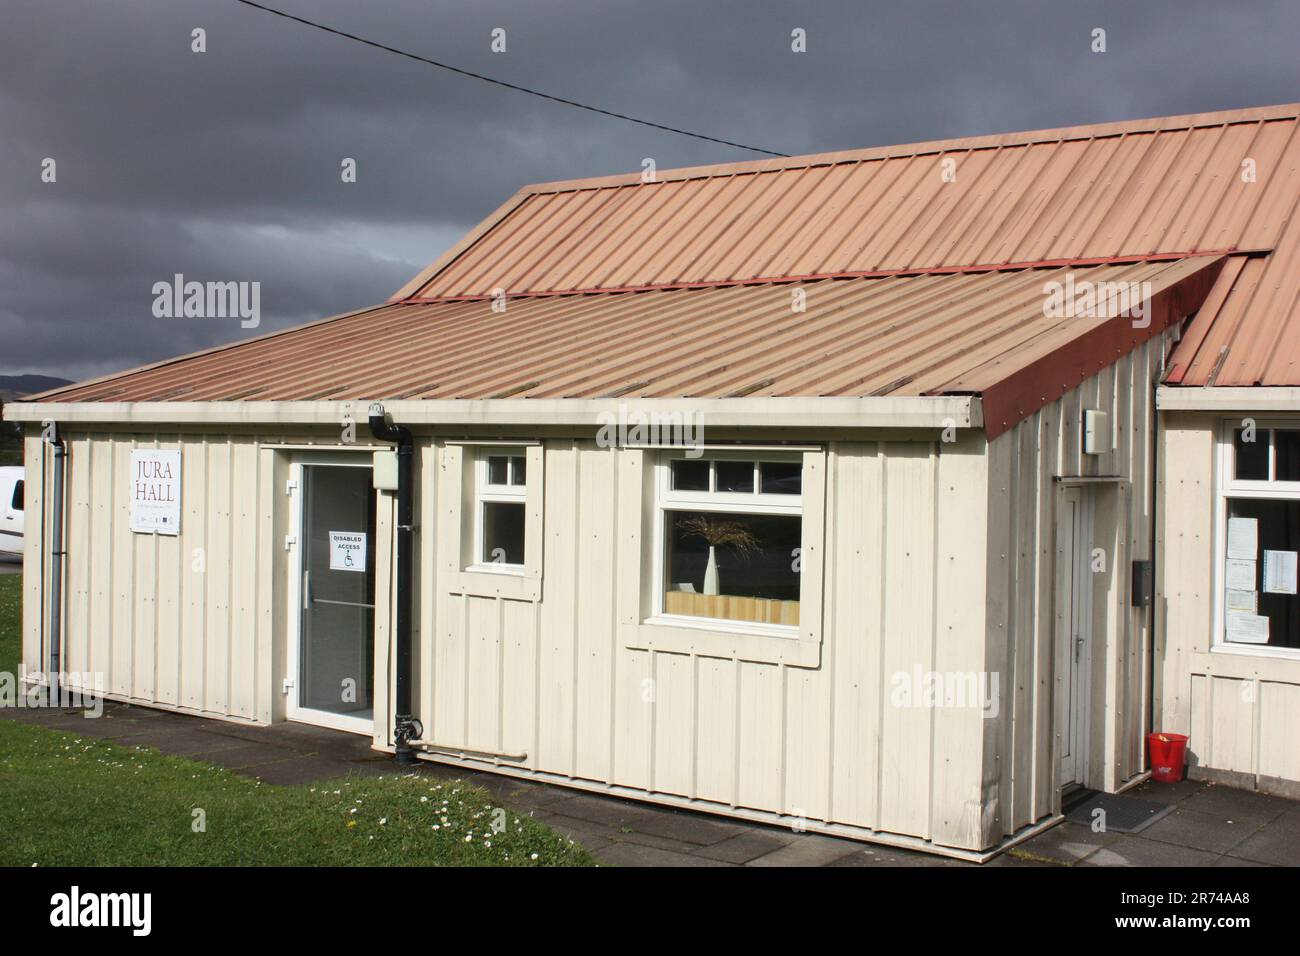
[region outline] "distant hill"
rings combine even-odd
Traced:
[[[0,401],[9,401],[26,395],[38,393],[61,386],[71,384],[69,380],[50,376],[35,374],[21,374],[19,375],[0,375]]]

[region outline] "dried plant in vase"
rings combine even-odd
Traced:
[[[680,530],[683,537],[696,537],[705,540],[709,546],[708,560],[703,583],[703,593],[707,595],[718,595],[719,591],[716,547],[729,547],[746,561],[758,550],[759,539],[741,523],[704,515],[696,515],[681,521]]]

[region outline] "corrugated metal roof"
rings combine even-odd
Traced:
[[[1190,386],[1300,386],[1300,220],[1294,195],[1286,212],[1289,220],[1273,254],[1256,257],[1231,257],[1210,297],[1195,317],[1171,359],[1167,384]],[[1300,144],[1292,148],[1286,160],[1294,193],[1300,194]]]
[[[994,414],[984,413],[991,433],[1040,407],[1196,306],[1207,292],[1221,258],[1196,257],[1182,260],[1087,267],[903,276],[695,289],[521,298],[496,313],[488,300],[390,305],[44,394],[42,402],[549,398],[932,395],[996,393]],[[1069,276],[1076,282],[1150,282],[1153,297],[1183,296],[1146,329],[1134,329],[1131,319],[1045,317],[1045,286]],[[1022,381],[1017,376],[1047,368],[1050,382]],[[803,289],[806,311],[792,312],[793,289]]]
[[[499,288],[512,295],[658,287],[960,268],[1247,250],[1269,251],[1277,244],[1296,202],[1297,105],[947,141],[663,172],[647,184],[636,175],[528,186],[394,297],[428,299],[484,296]],[[1240,175],[1246,158],[1254,161],[1255,182]]]
[[[1040,313],[1042,284],[1054,269],[1189,282],[1200,311],[1174,358],[1172,381],[1187,384],[1296,384],[1299,335],[1300,218],[1300,107],[1283,106],[966,139],[663,172],[650,184],[634,175],[540,185],[522,190],[398,293],[390,305],[39,396],[42,401],[157,401],[543,397],[933,394],[964,389],[985,394],[1034,366],[1037,382],[1074,376],[1082,324],[1046,327]],[[1033,349],[1067,340],[1074,351],[1056,350],[1060,368],[1043,368]],[[811,301],[807,313],[789,313],[791,282],[801,282]],[[1227,254],[1213,289],[1201,289],[1205,264]],[[484,298],[501,288],[511,297],[507,313],[493,313]],[[1037,399],[1026,393],[1014,402],[1016,414],[1030,412]],[[1099,339],[1122,349],[1132,336]]]

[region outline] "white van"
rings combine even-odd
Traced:
[[[0,556],[20,556],[23,551],[24,511],[24,469],[20,465],[10,467],[0,467]]]

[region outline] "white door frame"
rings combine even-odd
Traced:
[[[303,605],[303,565],[305,553],[304,465],[319,465],[373,468],[371,456],[348,453],[294,453],[290,461],[291,493],[290,527],[294,539],[293,556],[289,563],[288,626],[287,641],[285,714],[287,720],[372,736],[374,732],[374,719],[337,714],[301,706],[299,702]]]
[[[1087,785],[1090,768],[1091,722],[1091,678],[1094,637],[1092,623],[1093,584],[1092,553],[1093,496],[1086,487],[1069,487],[1062,490],[1057,551],[1063,566],[1058,572],[1058,687],[1064,697],[1058,715],[1058,754],[1059,786]]]

